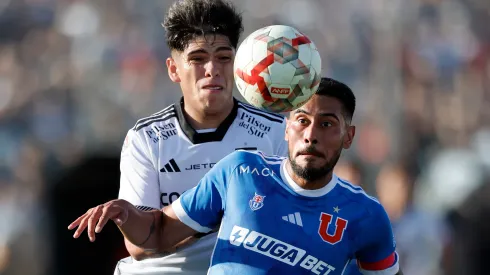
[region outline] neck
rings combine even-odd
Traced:
[[[184,99],[184,114],[189,124],[196,130],[204,129],[217,128],[226,118],[231,112],[234,106],[233,101],[232,97],[232,102],[228,107],[224,108],[218,112],[212,113],[207,112],[204,110],[198,110],[185,103],[185,97]]]
[[[289,161],[287,161],[286,168],[287,172],[297,185],[306,190],[315,190],[320,189],[326,186],[332,179],[333,175],[333,171],[330,172],[321,178],[310,181],[296,175],[293,170]]]

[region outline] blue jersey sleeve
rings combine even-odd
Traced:
[[[219,161],[200,181],[197,186],[183,193],[181,197],[172,203],[172,207],[177,216],[183,223],[199,232],[206,233],[210,231],[220,224],[223,213],[226,206],[226,191],[229,178],[235,167],[237,160],[236,156],[239,152],[234,152]]]
[[[369,275],[373,274],[380,275],[393,275],[397,273],[399,269],[398,262],[398,256],[395,251],[396,245],[391,224],[384,208],[379,203],[374,203],[369,211],[371,215],[364,222],[360,228],[356,237],[356,242],[358,249],[356,252],[357,264],[362,274]]]

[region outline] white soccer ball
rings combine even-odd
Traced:
[[[279,25],[272,25],[255,31],[246,38],[240,45],[237,51],[234,63],[234,74],[237,87],[242,96],[252,105],[258,108],[277,113],[291,111],[306,103],[317,90],[321,79],[321,57],[314,43],[304,34],[289,26]]]

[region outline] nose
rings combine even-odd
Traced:
[[[307,145],[308,144],[310,143],[314,145],[318,143],[317,133],[316,132],[315,128],[312,123],[305,129],[304,134],[304,141]]]
[[[211,59],[210,61],[206,63],[205,68],[205,76],[208,77],[216,77],[220,75],[220,66],[219,62],[217,62]]]

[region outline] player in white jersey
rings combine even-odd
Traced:
[[[267,113],[237,101],[231,94],[234,86],[233,73],[233,61],[239,37],[243,28],[240,16],[229,3],[219,0],[184,0],[175,3],[169,10],[163,24],[167,33],[167,42],[172,54],[166,62],[170,79],[180,85],[183,95],[182,99],[153,115],[139,120],[133,128],[128,132],[121,155],[121,177],[119,198],[128,201],[142,210],[161,209],[179,198],[182,193],[195,186],[210,168],[223,157],[238,149],[260,150],[270,154],[285,155],[287,151],[287,146],[284,140],[285,120],[281,115]],[[200,238],[194,238],[163,254],[156,254],[150,251],[145,251],[125,240],[126,246],[132,257],[121,260],[116,267],[115,274],[206,274],[216,234],[210,234]]]

